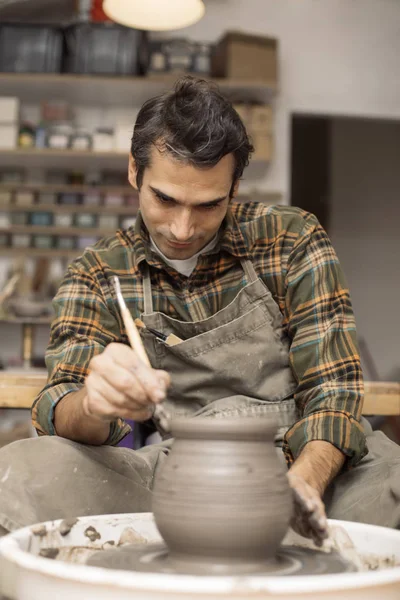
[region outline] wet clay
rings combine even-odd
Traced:
[[[153,509],[156,524],[169,550],[169,558],[175,566],[190,564],[190,572],[203,571],[204,565],[220,565],[228,573],[230,568],[253,571],[264,567],[269,560],[274,560],[278,548],[287,530],[292,513],[292,493],[288,483],[284,467],[279,460],[273,443],[277,424],[268,416],[254,418],[217,418],[175,419],[170,423],[174,440],[169,456],[157,474],[154,486]]]
[[[282,546],[277,552],[275,557],[262,564],[258,562],[252,563],[224,564],[218,563],[213,565],[209,561],[197,563],[189,562],[176,564],[163,544],[151,544],[146,548],[133,545],[105,551],[95,551],[86,558],[85,565],[117,570],[182,575],[224,576],[229,575],[265,575],[284,576],[321,574],[334,574],[356,571],[355,567],[349,562],[343,559],[339,553],[333,551],[329,554],[316,550],[291,546]]]

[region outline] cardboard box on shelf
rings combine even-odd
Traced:
[[[20,106],[19,99],[16,97],[0,96],[0,123],[16,124],[19,119],[19,114]]]
[[[18,137],[18,125],[13,123],[0,123],[0,149],[5,150],[14,149],[17,147]]]
[[[255,151],[252,156],[252,160],[259,161],[268,162],[272,160],[273,156],[273,139],[271,135],[264,133],[255,133],[251,136],[251,140],[254,146]]]
[[[252,130],[262,133],[266,133],[271,134],[272,130],[272,110],[271,106],[267,105],[250,105],[250,111],[249,118],[250,120],[249,125]]]
[[[234,107],[242,120],[245,126],[249,136],[255,148],[255,151],[252,156],[252,160],[269,162],[273,156],[273,137],[272,110],[271,106],[267,105],[235,104]]]
[[[224,77],[233,79],[250,80],[255,80],[276,85],[278,80],[278,40],[274,38],[248,34],[242,32],[232,31],[226,33],[217,44],[212,55],[211,64],[212,77]]]

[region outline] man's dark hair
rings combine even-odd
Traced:
[[[201,168],[214,167],[225,155],[233,153],[235,162],[233,177],[233,185],[242,176],[244,169],[249,163],[250,154],[254,150],[242,121],[230,102],[222,96],[215,84],[190,76],[184,76],[177,80],[172,90],[146,101],[139,112],[132,137],[131,152],[136,164],[137,172],[137,186],[141,188],[145,168],[149,166],[151,146],[155,144],[162,151],[168,152],[175,158]]]

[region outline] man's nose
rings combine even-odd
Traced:
[[[189,211],[184,211],[176,217],[171,225],[171,232],[177,242],[185,242],[190,241],[193,236],[194,232],[194,227],[191,215]]]

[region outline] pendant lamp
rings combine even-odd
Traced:
[[[202,0],[104,0],[103,9],[107,16],[112,20],[122,25],[142,30],[153,31],[162,31],[179,29],[193,24],[202,18],[205,12],[205,7]]]

